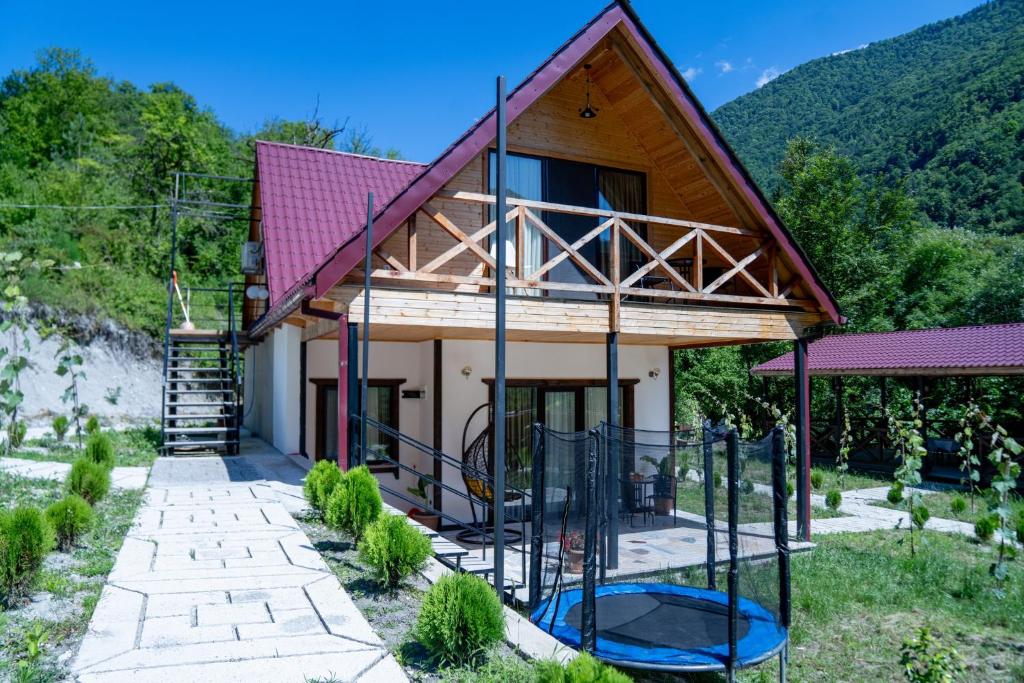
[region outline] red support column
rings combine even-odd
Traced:
[[[810,386],[808,366],[808,339],[796,339],[794,343],[794,364],[796,392],[796,445],[797,467],[796,485],[797,507],[797,536],[803,540],[810,541],[811,531],[811,488],[810,481],[811,459],[810,418]]]
[[[341,470],[345,471],[349,470],[349,456],[348,450],[349,444],[348,432],[349,426],[348,416],[349,410],[348,402],[349,394],[349,354],[348,341],[349,331],[347,314],[342,314],[338,320],[338,369],[337,402],[338,407],[337,418],[337,433],[338,465]]]

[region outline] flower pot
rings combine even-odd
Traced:
[[[413,509],[408,513],[408,517],[434,531],[438,531],[440,526],[440,519],[439,515],[424,512],[417,509]]]
[[[568,573],[579,574],[583,573],[583,566],[584,552],[581,550],[566,549],[565,554],[567,565],[566,570]]]
[[[665,516],[673,514],[674,491],[677,484],[676,477],[659,475],[655,478],[653,491],[654,497],[654,506],[656,515]]]

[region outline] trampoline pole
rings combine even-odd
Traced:
[[[714,483],[713,456],[711,436],[710,421],[706,419],[702,425],[704,469],[704,487],[705,507],[707,566],[707,582],[709,590],[716,590],[716,539],[714,504]]]
[[[737,658],[738,622],[738,524],[740,467],[738,454],[739,446],[738,432],[734,429],[728,433],[727,442],[728,474],[728,525],[729,547],[728,600],[728,659],[727,670],[730,683],[734,682]]]
[[[597,520],[596,516],[597,462],[597,447],[598,441],[597,430],[591,430],[590,435],[586,471],[584,509],[585,517],[584,534],[583,599],[581,629],[581,647],[591,653],[595,651],[597,634],[596,619],[596,544]]]
[[[544,479],[544,441],[540,425],[534,423],[533,428],[534,435],[533,446],[531,500],[531,535],[530,558],[529,593],[529,608],[531,612],[537,608],[540,599],[542,566],[544,547],[543,531],[544,509],[544,494],[545,490]]]
[[[787,673],[788,645],[785,645],[779,655],[779,683],[786,683]]]

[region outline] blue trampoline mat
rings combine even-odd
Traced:
[[[632,583],[597,586],[596,593],[598,635],[594,657],[623,667],[679,671],[723,670],[728,660],[727,612],[728,594],[718,591],[660,583]],[[756,664],[778,653],[787,640],[787,632],[772,613],[754,601],[740,597],[738,604],[738,667]],[[533,622],[562,642],[576,648],[580,647],[579,625],[582,596],[582,589],[572,589],[541,603],[531,616]]]

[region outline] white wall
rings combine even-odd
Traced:
[[[299,348],[300,331],[286,326],[272,333],[263,343],[247,351],[246,363],[255,355],[256,379],[254,386],[257,401],[245,425],[286,453],[298,449]],[[482,380],[493,378],[494,346],[490,341],[443,340],[442,344],[442,449],[453,458],[461,459],[463,427],[471,412],[488,400],[488,385]],[[399,427],[402,432],[430,446],[433,442],[433,342],[372,342],[370,357],[370,379],[405,379],[400,389],[424,389],[421,399],[399,399]],[[567,379],[603,379],[605,375],[605,346],[600,344],[561,344],[509,343],[507,347],[507,374],[508,378]],[[654,430],[669,430],[669,382],[668,355],[665,347],[619,346],[619,378],[640,380],[634,387],[635,427]],[[316,388],[312,379],[337,379],[338,344],[336,340],[317,340],[307,343],[306,449],[311,458],[316,451]],[[432,460],[407,446],[400,447],[400,462],[432,474]],[[380,475],[381,484],[404,494],[416,477],[402,471],[397,481],[389,474]],[[445,466],[445,484],[464,491],[459,469]],[[468,518],[469,512],[463,501],[446,497],[445,510]],[[476,433],[484,426],[481,418],[471,431]],[[405,510],[409,504],[392,499],[393,503]],[[468,377],[461,372],[467,367],[471,369]],[[658,370],[657,377],[650,377],[652,370]],[[270,400],[258,394],[270,393]],[[351,371],[359,372],[362,363]]]
[[[243,424],[253,435],[261,438],[269,443],[273,443],[273,349],[274,343],[273,334],[269,334],[259,343],[246,349],[244,359],[245,365],[244,385]]]

